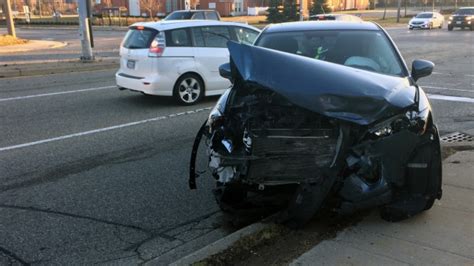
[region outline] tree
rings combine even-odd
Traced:
[[[140,7],[146,10],[148,13],[151,19],[153,20],[154,14],[156,14],[159,9],[160,5],[159,1],[157,0],[140,0]]]
[[[282,13],[281,13],[279,9],[280,1],[278,0],[270,0],[270,4],[268,9],[267,22],[272,23],[279,23],[284,21],[284,17]]]
[[[296,0],[285,0],[284,5],[283,15],[285,19],[285,21],[297,21],[299,20],[299,16],[298,9],[296,4]]]
[[[313,2],[311,10],[311,14],[319,14],[324,13],[331,12],[331,10],[328,5],[327,2],[327,0],[313,0]]]

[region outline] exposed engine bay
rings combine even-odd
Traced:
[[[231,62],[223,76],[232,75],[233,87],[223,95],[198,133],[192,152],[189,184],[192,189],[196,188],[196,179],[206,171],[216,180],[215,196],[223,211],[235,212],[242,208],[248,208],[251,194],[270,196],[274,202],[281,200],[285,209],[282,221],[296,227],[304,224],[325,204],[331,204],[331,208],[341,214],[348,214],[361,209],[380,207],[382,218],[392,221],[404,219],[430,208],[436,198],[441,199],[441,158],[438,132],[432,120],[429,104],[423,91],[407,90],[412,97],[401,97],[409,100],[406,105],[392,103],[373,94],[364,97],[374,97],[368,101],[361,100],[361,105],[373,104],[387,111],[373,116],[367,115],[370,106],[357,107],[352,98],[332,89],[331,97],[324,93],[316,97],[302,94],[303,89],[290,91],[287,87],[295,84],[269,87],[269,80],[260,80],[263,75],[254,69],[248,71],[249,63],[261,59],[257,55],[270,55],[273,59],[283,57],[289,63],[311,65],[307,60],[300,62],[298,56],[286,55],[266,49],[229,43]],[[208,169],[196,169],[198,150],[205,151]],[[361,73],[344,66],[335,67],[331,63],[330,68],[336,69],[336,75],[346,71],[350,77]],[[312,97],[315,108],[307,108],[307,97]],[[344,112],[344,105],[351,106],[350,112]],[[318,90],[317,86],[331,87],[326,84],[318,84],[313,90]],[[348,81],[348,84],[359,82],[357,78]],[[363,99],[362,95],[352,95],[359,100]],[[320,65],[313,65],[316,73]],[[309,77],[317,83],[318,77]],[[341,104],[340,100],[345,97],[347,101]],[[397,80],[390,80],[391,86]]]

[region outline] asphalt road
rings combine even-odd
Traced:
[[[200,179],[197,191],[190,191],[187,186],[187,179],[190,153],[195,134],[217,98],[209,98],[197,105],[190,107],[177,106],[171,99],[164,97],[148,97],[135,93],[117,90],[114,86],[113,70],[29,77],[0,79],[0,264],[22,263],[55,264],[125,263],[132,264],[153,260],[157,263],[168,263],[232,231],[223,220],[211,194],[212,181]],[[420,81],[431,96],[435,119],[443,134],[456,131],[474,132],[474,36],[473,32],[440,30],[426,31],[409,31],[401,28],[388,30],[407,59],[422,58],[434,61],[437,65],[434,75]],[[110,38],[117,38],[121,34],[110,32]],[[33,30],[31,34],[42,34]],[[104,46],[111,45],[104,40]]]

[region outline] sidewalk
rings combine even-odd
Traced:
[[[67,43],[63,42],[51,41],[35,40],[31,40],[24,44],[9,45],[7,46],[1,46],[0,49],[0,55],[5,54],[15,53],[40,50],[49,49],[61,48],[67,45]]]
[[[422,214],[399,223],[389,223],[382,220],[375,214],[367,217],[357,225],[338,234],[336,238],[323,241],[319,244],[292,262],[291,265],[443,265],[474,265],[474,151],[461,151],[447,158],[443,165],[443,197],[440,201],[436,201],[433,208]]]

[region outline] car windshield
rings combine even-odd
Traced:
[[[402,76],[403,72],[401,61],[395,50],[384,33],[380,31],[346,30],[322,30],[318,31],[281,32],[262,34],[255,45],[268,48],[330,62],[384,74]]]
[[[173,12],[164,19],[165,20],[184,20],[191,19],[191,18],[193,15],[193,13],[191,12]]]
[[[432,18],[433,14],[431,13],[422,13],[420,14],[419,14],[415,17],[418,18]]]
[[[456,15],[474,15],[474,8],[471,8],[467,9],[460,9],[455,12]]]

